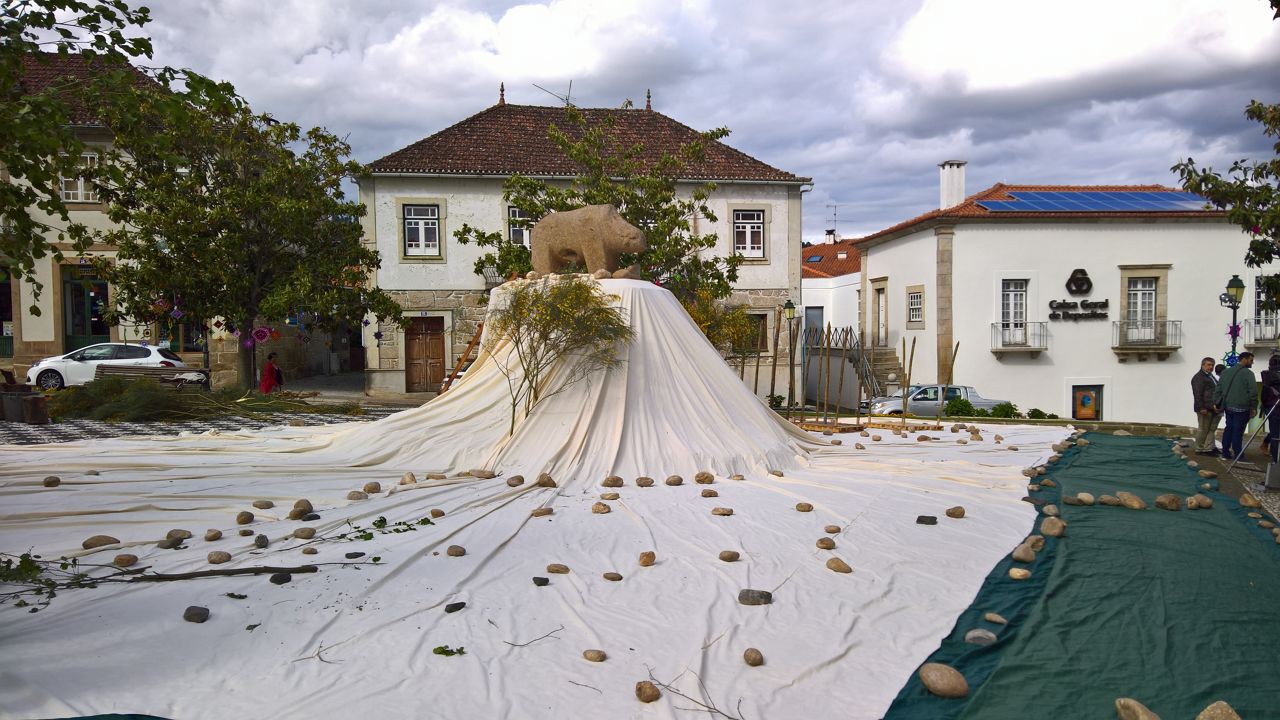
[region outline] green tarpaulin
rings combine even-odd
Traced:
[[[895,701],[885,719],[940,719],[1112,718],[1117,697],[1135,697],[1166,719],[1191,718],[1215,700],[1227,700],[1244,719],[1280,718],[1280,545],[1230,497],[1207,491],[1216,504],[1209,510],[1169,512],[1153,506],[1157,494],[1192,495],[1203,480],[1170,451],[1167,439],[1089,435],[1088,447],[1069,450],[1049,472],[1060,488],[1040,490],[1035,497],[1057,503],[1060,492],[1101,495],[1126,490],[1142,497],[1150,507],[1144,511],[1102,506],[1059,506],[1069,529],[1062,540],[1050,540],[1031,568],[1033,580],[1021,582],[1008,579],[1009,559],[994,569],[974,602],[930,661],[951,664],[964,674],[972,689],[968,699],[947,700],[929,695],[914,676]],[[983,647],[963,643],[964,632],[976,627],[991,629],[1001,639],[994,645]],[[982,615],[993,610],[1011,621],[1007,627],[982,621]]]

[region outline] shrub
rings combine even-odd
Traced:
[[[779,410],[782,408],[785,398],[783,395],[776,394],[767,396],[769,407],[775,410]]]
[[[985,409],[979,408],[974,410],[971,416],[974,417],[990,417],[993,415]]]
[[[1009,402],[1005,402],[999,404],[992,408],[990,413],[991,417],[1011,419],[1021,417],[1015,405]]]
[[[1052,419],[1056,420],[1060,417],[1056,414],[1050,413],[1046,415],[1046,419]]]
[[[1027,418],[1032,419],[1045,419],[1048,417],[1045,412],[1037,408],[1031,408],[1027,413]]]
[[[949,416],[966,417],[971,417],[975,416],[975,409],[971,402],[965,398],[957,397],[947,401],[945,408],[945,414]]]
[[[312,413],[316,412],[357,415],[363,412],[358,404],[310,405],[303,401],[303,394],[280,392],[266,396],[229,389],[207,392],[191,387],[178,391],[165,388],[154,382],[117,376],[107,376],[82,386],[73,386],[49,394],[49,413],[54,419],[71,418],[130,422],[176,420],[196,420],[230,416],[251,417],[256,413],[287,412]]]

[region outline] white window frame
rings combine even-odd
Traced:
[[[433,204],[403,204],[402,211],[403,236],[402,253],[405,258],[437,258],[442,257],[440,233],[440,206]],[[434,237],[430,239],[426,238],[429,230]]]
[[[732,213],[733,235],[733,252],[749,259],[765,259],[765,242],[766,212],[762,209],[734,209]]]
[[[916,323],[921,323],[924,321],[923,316],[924,307],[923,306],[923,292],[915,291],[907,292],[907,322]]]
[[[1263,306],[1266,300],[1262,276],[1255,276],[1255,291],[1254,295],[1255,313],[1254,341],[1256,342],[1276,340],[1280,336],[1280,318],[1275,310],[1266,310]]]
[[[1155,340],[1156,334],[1158,291],[1158,278],[1147,276],[1130,276],[1128,280],[1126,291],[1128,303],[1126,320],[1128,327],[1127,338],[1129,342],[1151,342]]]
[[[511,243],[523,246],[529,248],[531,226],[527,225],[516,225],[512,221],[521,220],[529,220],[529,216],[517,207],[508,205],[507,212],[508,238]]]
[[[92,183],[81,176],[68,177],[64,176],[60,178],[60,196],[63,202],[88,203],[99,203],[98,193]],[[97,166],[99,161],[99,155],[95,152],[87,152],[80,155],[79,166],[83,168],[93,168]]]
[[[1001,338],[1002,346],[1027,345],[1027,303],[1030,280],[1025,279],[1007,278],[1001,280]]]

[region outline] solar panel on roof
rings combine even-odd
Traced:
[[[1193,193],[1178,191],[1011,191],[1012,200],[978,201],[978,205],[992,212],[1180,212],[1202,210],[1208,201]]]

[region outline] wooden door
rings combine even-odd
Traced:
[[[413,318],[406,332],[406,392],[438,391],[444,378],[445,362],[444,319],[440,317]]]

